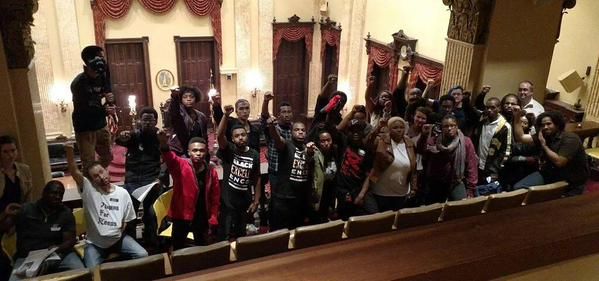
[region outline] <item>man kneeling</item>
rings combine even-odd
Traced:
[[[130,196],[125,189],[110,183],[108,171],[99,163],[94,163],[88,167],[86,178],[84,177],[75,164],[73,146],[65,145],[70,173],[77,184],[82,200],[88,228],[87,234],[88,243],[85,248],[84,261],[87,268],[92,268],[102,263],[110,253],[119,253],[122,258],[133,259],[147,256],[148,252],[131,237],[123,233],[126,227],[127,222],[134,220],[136,216]]]

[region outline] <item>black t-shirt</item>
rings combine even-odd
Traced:
[[[1,173],[5,178],[5,185],[4,192],[0,198],[0,213],[4,212],[6,206],[12,203],[21,203],[21,194],[20,179],[15,175],[15,182],[11,181],[8,175]]]
[[[343,153],[341,165],[336,177],[336,182],[339,196],[344,196],[348,193],[354,198],[359,192],[366,177],[368,172],[372,166],[372,157],[367,154],[365,150],[361,149],[356,150],[348,146]]]
[[[222,192],[222,200],[226,207],[235,209],[239,208],[248,203],[246,195],[251,193],[251,187],[255,185],[256,181],[260,174],[260,166],[259,153],[255,150],[251,148],[241,153],[237,151],[236,146],[229,141],[227,146],[219,149],[218,156],[223,161],[223,183],[224,189]]]
[[[199,173],[196,173],[197,184],[198,188],[198,195],[196,203],[196,207],[194,219],[196,222],[205,223],[207,222],[207,213],[205,201],[206,199],[206,189],[205,182],[207,167]]]
[[[56,246],[63,243],[63,232],[75,233],[75,219],[70,209],[62,205],[57,211],[47,215],[42,209],[40,202],[39,202],[25,204],[21,212],[18,216],[16,221],[17,243],[17,257],[26,257],[29,252],[33,250],[45,249],[51,246]]]
[[[126,142],[122,142],[117,139],[115,143],[127,147],[126,162],[125,186],[128,191],[131,192],[137,188],[150,183],[156,180],[160,174],[161,165],[160,161],[161,155],[159,147],[159,143],[157,135],[154,133],[144,135],[141,131],[137,130],[131,134],[131,138]]]
[[[284,149],[279,151],[280,162],[279,163],[278,178],[282,180],[275,186],[273,186],[272,194],[276,197],[281,198],[296,198],[306,194],[310,189],[312,183],[311,180],[312,176],[310,164],[314,165],[307,155],[305,145],[297,145],[291,140],[286,142]]]
[[[588,178],[589,174],[589,169],[584,148],[580,139],[577,135],[569,132],[561,132],[548,141],[547,139],[547,144],[550,149],[559,155],[568,159],[568,163],[564,167],[560,168],[557,167],[549,160],[544,152],[541,153],[541,164],[540,171],[546,183],[550,183],[558,181],[564,180],[574,186],[584,184]],[[537,135],[533,135],[533,140],[538,147],[541,147],[539,140]]]
[[[106,118],[106,111],[101,101],[104,95],[108,90],[104,81],[105,80],[100,78],[94,79],[88,77],[85,73],[81,73],[71,82],[71,89],[73,101],[73,108],[72,119],[75,132],[83,132],[99,130],[107,125]]]

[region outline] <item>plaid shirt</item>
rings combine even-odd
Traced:
[[[278,172],[279,157],[279,153],[275,147],[274,141],[270,137],[268,130],[268,126],[264,126],[265,130],[265,135],[267,139],[268,143],[268,151],[267,155],[268,161],[268,172]],[[291,140],[292,136],[292,127],[281,127],[278,123],[275,127],[281,137],[282,137],[286,140]]]

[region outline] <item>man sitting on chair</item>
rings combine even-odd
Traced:
[[[74,158],[74,152],[72,144],[65,145],[69,171],[76,183],[81,196],[88,228],[87,233],[88,243],[85,248],[84,261],[87,268],[92,268],[102,263],[110,253],[119,253],[123,258],[133,259],[147,256],[148,252],[131,237],[123,233],[126,227],[127,222],[134,220],[136,216],[131,199],[127,191],[123,188],[110,183],[108,171],[98,162],[91,164],[88,168],[87,172],[89,179],[85,177],[77,167]]]
[[[76,242],[75,231],[75,221],[72,213],[70,209],[62,204],[62,201],[65,190],[64,186],[60,181],[52,180],[46,184],[43,190],[42,198],[36,202],[27,203],[22,206],[16,203],[9,204],[0,220],[0,232],[5,232],[13,226],[16,226],[17,239],[17,252],[15,256],[14,269],[18,269],[22,265],[30,251],[44,249],[48,249],[56,247],[55,253],[61,258],[61,261],[48,266],[45,273],[50,273],[67,270],[83,268],[84,266],[81,260],[72,249]],[[19,280],[25,276],[18,276],[13,272],[9,280]]]

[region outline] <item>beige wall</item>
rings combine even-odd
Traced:
[[[445,58],[447,30],[450,13],[448,9],[441,0],[421,0],[417,1],[409,0],[369,0],[367,3],[367,12],[365,26],[365,31],[370,33],[373,38],[386,42],[392,42],[391,35],[401,29],[409,36],[418,39],[416,51],[423,55],[443,62]]]
[[[212,31],[209,16],[201,17],[195,16],[189,12],[183,1],[178,1],[174,8],[167,13],[159,15],[154,14],[145,8],[137,1],[133,1],[132,7],[126,16],[117,20],[106,20],[106,38],[108,39],[149,37],[148,47],[149,55],[150,73],[153,96],[153,103],[155,107],[166,100],[170,96],[170,91],[164,91],[159,89],[154,81],[154,78],[159,70],[164,69],[170,70],[175,77],[176,82],[178,78],[174,36],[212,36]]]
[[[594,68],[597,63],[599,52],[599,1],[587,1],[578,1],[576,6],[563,16],[559,41],[555,46],[549,74],[547,80],[547,87],[556,90],[560,92],[560,100],[572,104],[576,103],[577,99],[582,99],[583,105],[586,105],[591,81],[598,78],[593,76],[595,72]],[[587,65],[593,68],[589,77],[586,77],[584,85],[580,88],[571,93],[567,93],[563,88],[557,79],[563,73],[573,69],[577,71],[581,77],[584,77]]]
[[[495,1],[495,6],[490,24],[490,35],[487,42],[486,59],[483,66],[482,84],[488,84],[492,85],[491,96],[501,97],[508,93],[517,92],[518,84],[520,80],[531,80],[535,85],[535,99],[542,101],[554,47],[561,8],[561,1],[502,0],[504,1]]]

